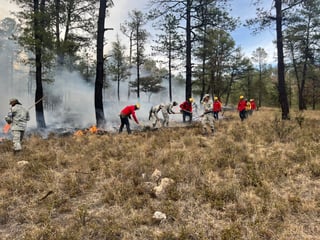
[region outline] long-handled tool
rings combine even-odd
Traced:
[[[45,98],[46,96],[41,97],[43,98],[38,99],[35,103],[31,105],[28,109],[29,110],[35,106]]]

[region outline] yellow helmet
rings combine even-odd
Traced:
[[[138,103],[136,104],[135,105],[136,109],[140,109],[140,104]]]
[[[193,98],[189,98],[189,102],[193,102],[194,101]]]
[[[245,96],[240,96],[240,99],[243,99],[244,97]]]
[[[214,97],[214,100],[218,100],[218,97]]]

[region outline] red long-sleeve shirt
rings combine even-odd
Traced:
[[[251,105],[251,110],[256,110],[256,105],[254,101],[250,101]]]
[[[246,109],[246,101],[243,99],[239,101],[238,106],[238,111],[242,111]]]
[[[181,104],[180,105],[180,109],[184,111],[186,111],[192,113],[192,103],[188,101],[186,101]]]
[[[123,109],[121,110],[120,115],[121,115],[125,116],[130,117],[131,114],[133,118],[136,123],[139,124],[139,122],[136,116],[135,111],[135,105],[130,105],[128,106],[127,106]]]
[[[220,112],[222,107],[221,102],[217,100],[215,102],[214,100],[213,107],[213,111],[216,112]]]

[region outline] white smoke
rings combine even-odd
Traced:
[[[136,92],[132,91],[129,86],[129,82],[136,78],[133,74],[130,78],[125,81],[120,82],[120,101],[118,101],[117,92],[117,82],[109,82],[109,88],[105,90],[104,99],[104,107],[108,130],[112,129],[114,130],[118,128],[120,123],[119,114],[122,109],[128,105],[133,105],[140,102],[140,109],[136,111],[136,115],[139,121],[144,125],[152,125],[149,121],[149,112],[152,106],[157,105],[161,103],[169,103],[169,98],[168,87],[164,81],[161,85],[166,88],[158,93],[152,93],[149,101],[148,93],[140,92],[140,99],[138,99]],[[178,87],[176,87],[173,95],[178,98],[172,100],[179,102],[183,100],[183,95],[178,96]],[[172,115],[171,119],[181,118],[181,116],[176,116]],[[174,110],[178,113],[179,109],[177,106]],[[135,123],[130,124],[134,129]],[[158,116],[162,117],[161,112]]]
[[[43,83],[44,97],[43,101],[45,122],[49,130],[61,128],[88,128],[96,123],[94,103],[94,85],[86,82],[78,72],[72,72],[65,70],[55,72],[52,83]],[[21,59],[28,57],[24,50],[15,40],[11,39],[15,26],[11,25],[8,28],[8,20],[5,24],[0,26],[0,82],[1,86],[0,91],[1,98],[0,105],[0,123],[2,127],[5,124],[4,117],[9,111],[9,98],[16,98],[29,110],[31,119],[28,123],[29,128],[36,128],[35,109],[34,105],[35,99],[35,77],[32,69],[28,66],[21,63]],[[139,121],[144,125],[150,124],[148,119],[150,107],[163,103],[168,103],[169,99],[168,80],[163,80],[162,85],[166,88],[157,94],[153,93],[149,99],[148,93],[140,92],[140,99],[137,98],[137,94],[129,88],[129,81],[133,81],[136,77],[134,70],[130,78],[120,83],[120,101],[118,101],[117,90],[117,83],[109,80],[109,88],[103,90],[103,99],[104,113],[106,120],[106,130],[115,131],[120,125],[119,113],[125,106],[140,103],[141,107],[136,113]],[[172,89],[173,97],[173,101],[180,103],[185,99],[185,87],[173,83]],[[181,115],[172,115],[171,119],[175,121],[181,121]],[[177,106],[174,110],[178,113],[179,107]],[[132,126],[134,129],[135,125],[133,122]]]
[[[12,39],[12,34],[14,34],[16,28],[16,24],[14,20],[10,18],[7,18],[0,21],[0,86],[1,84],[0,93],[1,98],[0,105],[0,120],[1,128],[5,123],[4,118],[10,110],[9,101],[10,98],[17,98],[24,105],[29,106],[32,101],[30,93],[28,88],[29,84],[28,78],[28,74],[25,66],[18,64],[19,59],[23,53],[22,49],[21,49],[16,41]]]
[[[89,125],[93,125],[94,121],[94,90],[92,85],[85,82],[79,73],[66,71],[60,71],[55,74],[53,83],[45,84],[44,89],[44,96],[49,95],[43,100],[48,102],[46,104],[46,112],[45,117],[47,125],[54,128],[81,128]]]

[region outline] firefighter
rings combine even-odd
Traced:
[[[169,114],[175,114],[174,110],[173,112],[173,107],[177,106],[178,104],[178,103],[174,101],[171,103],[166,104],[162,107],[161,111],[162,109],[163,120],[163,124],[161,124],[165,127],[168,127],[169,123]]]
[[[18,152],[22,150],[22,145],[21,145],[27,125],[27,121],[29,121],[30,120],[29,111],[24,108],[20,102],[15,98],[11,98],[13,99],[10,99],[9,103],[11,106],[11,110],[5,118],[6,122],[11,125],[11,129],[13,137],[13,148],[14,152]]]
[[[218,120],[219,116],[219,112],[221,112],[222,108],[222,104],[219,100],[218,97],[214,97],[213,109],[213,113],[214,119]]]
[[[135,111],[140,109],[140,104],[138,103],[134,105],[129,105],[122,109],[120,113],[120,117],[121,123],[119,130],[119,133],[121,133],[123,129],[124,125],[126,125],[127,130],[128,134],[131,134],[130,123],[129,124],[129,119],[131,119],[131,114],[135,122],[139,125],[139,122],[136,116]]]
[[[239,116],[242,122],[246,117],[246,102],[243,96],[240,96],[239,99],[238,106],[237,108],[239,112]]]
[[[151,108],[149,112],[149,120],[153,121],[152,122],[153,129],[154,128],[155,128],[157,124],[161,119],[159,118],[158,113],[163,107],[164,105],[162,104],[157,105],[152,107]]]
[[[249,114],[252,115],[253,111],[257,110],[256,109],[256,104],[254,100],[255,99],[250,99],[251,109]]]
[[[214,118],[212,113],[213,105],[212,101],[210,100],[210,96],[209,94],[205,94],[201,102],[203,106],[204,112],[201,116],[202,118],[201,125],[202,123],[203,133],[206,134],[210,134],[208,133],[214,134]],[[209,126],[210,130],[209,132],[208,128]]]
[[[186,121],[187,116],[189,118],[189,122],[193,121],[192,120],[192,103],[194,102],[193,98],[190,98],[188,99],[182,103],[180,105],[180,111],[182,114],[183,118],[183,122],[187,122]]]
[[[245,98],[246,104],[246,118],[250,117],[248,116],[251,115],[251,105],[250,101],[249,101],[246,99]]]

